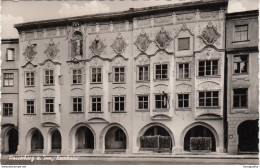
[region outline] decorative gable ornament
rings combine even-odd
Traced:
[[[118,35],[114,42],[111,46],[117,54],[122,54],[124,52],[127,45],[123,38],[122,39],[121,33],[118,33]]]
[[[56,54],[60,51],[59,50],[57,46],[58,45],[53,42],[53,39],[51,39],[49,44],[48,44],[47,48],[44,53],[48,56],[48,58],[52,60],[53,59],[58,55]]]
[[[215,27],[213,26],[211,22],[209,22],[208,26],[203,30],[201,35],[197,37],[201,38],[206,45],[213,45],[216,41],[219,36],[220,38],[220,34],[217,31]]]
[[[164,30],[163,26],[160,31],[157,35],[155,39],[155,42],[160,49],[165,49],[169,44],[172,39],[169,34],[169,33],[165,31],[167,30]]]
[[[150,40],[148,35],[147,34],[143,32],[143,29],[142,31],[138,37],[137,38],[137,39],[134,44],[136,45],[141,52],[145,52],[148,48],[148,47],[151,42],[151,40]]]
[[[106,46],[105,46],[101,40],[100,41],[99,35],[97,35],[95,40],[93,41],[91,46],[90,47],[90,48],[94,54],[96,57],[96,55],[100,56]]]
[[[37,44],[30,44],[30,42],[29,42],[26,48],[24,53],[23,54],[28,61],[32,61],[37,52],[33,50],[36,48]]]

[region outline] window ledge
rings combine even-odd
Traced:
[[[71,86],[84,85],[81,83],[72,83]]]
[[[250,74],[247,72],[245,73],[233,73],[233,76],[248,76]]]
[[[5,117],[13,117],[13,115],[9,115],[11,116],[2,116]]]
[[[169,108],[163,108],[161,109],[153,109],[153,112],[169,112]]]
[[[126,82],[113,82],[113,84],[126,84]]]
[[[149,80],[138,80],[135,82],[140,83],[149,83],[151,81]]]
[[[245,40],[241,41],[234,41],[231,43],[235,44],[244,43],[249,43],[251,41],[249,40]]]
[[[199,79],[202,78],[200,79],[207,78],[221,78],[221,75],[213,75],[209,76],[195,76]]]
[[[84,114],[84,112],[70,112],[70,114]]]
[[[198,109],[220,109],[222,107],[216,106],[212,106],[214,107],[208,106],[204,106],[206,107],[195,107]]]
[[[128,113],[125,111],[112,111],[112,113]]]
[[[31,114],[28,113],[28,114],[27,113],[25,114],[23,115],[36,115],[35,113]]]
[[[248,110],[248,107],[232,107],[232,110]]]
[[[13,86],[2,86],[5,87],[15,87]]]
[[[36,86],[34,85],[32,86],[25,86],[25,88],[32,88]]]
[[[14,62],[16,60],[6,60],[6,62]]]
[[[154,81],[169,81],[169,78],[164,78],[166,79],[154,79]]]
[[[137,109],[134,111],[139,112],[150,112],[150,110],[148,109]]]
[[[191,108],[176,108],[176,111],[191,111]]]
[[[192,79],[190,78],[178,78],[175,80],[180,81],[190,81]]]
[[[102,84],[102,82],[90,82],[90,84]]]
[[[42,86],[55,86],[55,84],[45,84]]]
[[[89,113],[101,113],[101,114],[105,112],[101,111],[89,111]]]
[[[56,113],[54,112],[45,112],[41,114],[45,115],[56,115]]]

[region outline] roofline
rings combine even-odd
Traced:
[[[17,38],[13,39],[1,39],[1,44],[13,44],[17,43],[18,44],[19,43],[19,39]]]
[[[258,17],[259,13],[259,11],[257,10],[251,10],[249,11],[245,11],[232,13],[228,13],[226,17],[227,20],[235,19],[239,18],[254,17]]]
[[[130,8],[129,10],[117,12],[103,13],[97,14],[87,15],[72,17],[46,20],[30,22],[18,24],[16,24],[13,26],[19,30],[17,31],[39,28],[48,27],[67,26],[68,24],[69,23],[74,22],[87,23],[91,23],[95,24],[97,22],[113,21],[126,20],[131,20],[136,17],[159,14],[160,13],[170,12],[174,12],[181,13],[181,11],[186,10],[195,10],[197,9],[208,10],[211,8],[226,8],[229,0],[198,0],[200,1],[182,3],[166,5],[155,6],[142,8]]]

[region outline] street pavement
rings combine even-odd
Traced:
[[[202,156],[190,155],[176,156],[172,155],[158,156],[125,156],[117,155],[95,156],[73,156],[69,157],[65,156],[64,157],[50,156],[40,157],[41,160],[35,156],[26,156],[26,158],[21,158],[24,160],[19,160],[19,156],[12,157],[9,155],[2,155],[1,162],[2,165],[259,165],[258,155],[249,156],[251,155],[243,156],[236,155],[214,156],[207,156],[209,155]]]

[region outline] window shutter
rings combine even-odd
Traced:
[[[113,80],[111,71],[109,74],[108,72],[108,76],[109,82],[112,82]]]

